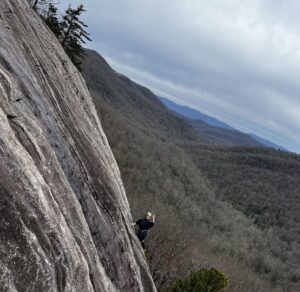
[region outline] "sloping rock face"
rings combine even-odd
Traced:
[[[130,226],[131,216],[126,196],[118,168],[102,129],[89,93],[81,76],[66,55],[55,38],[35,13],[30,8],[25,0],[0,0],[0,7],[0,261],[0,291],[155,291],[143,253]]]

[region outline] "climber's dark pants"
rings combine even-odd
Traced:
[[[144,230],[138,229],[137,234],[137,236],[139,239],[143,248],[145,249],[145,244],[144,242],[148,235],[148,230]]]

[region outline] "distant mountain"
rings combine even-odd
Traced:
[[[226,129],[220,127],[212,126],[203,121],[199,120],[191,119],[186,119],[190,124],[198,133],[202,139],[212,144],[218,145],[231,146],[254,147],[265,147],[264,143],[260,143],[249,135],[236,130],[232,130]]]
[[[204,114],[194,109],[190,108],[186,106],[182,106],[173,102],[170,100],[166,98],[159,96],[157,97],[164,103],[166,107],[178,113],[187,118],[197,120],[201,120],[205,122],[209,125],[219,127],[230,130],[237,130],[223,122],[220,121],[214,118]]]
[[[159,98],[163,104],[177,115],[188,122],[197,132],[201,139],[201,140],[211,144],[218,145],[231,146],[254,147],[265,147],[265,144],[258,141],[254,138],[249,135],[239,131],[228,125],[218,120],[203,114],[196,110],[192,109],[188,107],[179,105],[163,97],[159,97]]]
[[[253,134],[248,134],[257,141],[267,146],[268,147],[281,150],[284,151],[289,151],[289,150],[272,142],[271,142],[260,137]]]
[[[191,120],[191,125],[201,134],[206,136],[210,141],[214,140],[215,143],[226,145],[251,146],[260,146],[262,145],[270,148],[279,149],[284,151],[288,151],[287,149],[274,143],[260,137],[256,135],[248,133],[244,133],[230,126],[229,125],[214,118],[206,115],[194,109],[184,106],[177,104],[166,98],[158,96],[165,106],[171,110]],[[209,128],[202,123],[203,122],[209,125],[216,128]],[[223,131],[219,128],[225,129],[227,131]]]

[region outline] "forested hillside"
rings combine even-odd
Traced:
[[[214,267],[222,269],[230,278],[230,291],[298,291],[300,286],[299,241],[299,223],[300,157],[292,154],[261,148],[226,147],[216,146],[204,137],[198,135],[188,122],[181,119],[165,108],[159,100],[147,89],[133,82],[112,70],[102,57],[93,51],[87,51],[83,74],[93,98],[108,139],[120,168],[133,216],[137,219],[149,208],[157,214],[157,223],[150,235],[148,257],[153,276],[159,290],[163,291],[173,280],[186,275],[191,271],[203,267]]]

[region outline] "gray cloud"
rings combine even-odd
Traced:
[[[115,0],[93,1],[89,0],[77,1],[73,3],[83,3],[88,11],[85,16],[85,21],[89,27],[94,42],[89,45],[108,58],[114,68],[149,87],[158,93],[164,94],[178,102],[189,105],[228,123],[241,130],[254,133],[295,151],[300,152],[300,84],[298,80],[300,73],[300,19],[297,12],[300,11],[300,2],[296,0],[246,0],[242,1],[234,0],[183,0],[131,0],[127,1]]]

